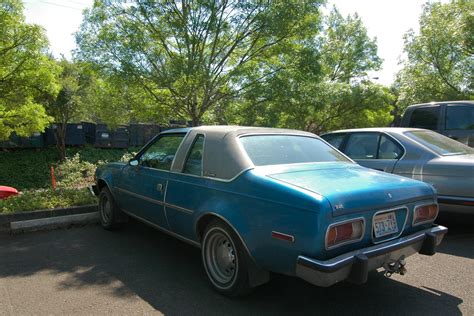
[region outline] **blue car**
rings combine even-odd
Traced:
[[[102,226],[107,229],[114,229],[124,224],[130,216],[177,238],[201,248],[203,265],[212,286],[219,292],[229,296],[245,295],[252,288],[269,281],[270,272],[296,276],[318,286],[326,287],[345,280],[359,284],[366,282],[369,271],[383,267],[388,274],[405,272],[405,258],[416,253],[433,255],[448,229],[434,224],[438,211],[435,190],[429,184],[361,167],[320,138],[310,133],[292,130],[230,126],[203,126],[192,128],[168,130],[158,135],[127,163],[111,163],[97,169],[95,190],[99,196],[99,208]]]

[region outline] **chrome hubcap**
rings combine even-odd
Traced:
[[[209,272],[213,279],[222,284],[230,282],[235,276],[237,264],[237,260],[233,243],[229,239],[225,234],[219,232],[211,235],[206,245],[206,258],[205,258]]]
[[[111,205],[110,202],[107,197],[103,196],[101,202],[101,214],[102,218],[105,223],[108,223],[111,217],[112,213]]]

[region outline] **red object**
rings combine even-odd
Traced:
[[[283,240],[291,242],[294,242],[294,236],[281,233],[280,232],[272,231],[271,236],[274,238]]]
[[[19,193],[17,189],[11,187],[5,186],[0,186],[0,199],[4,199],[8,197],[18,195]]]
[[[52,187],[54,189],[56,189],[56,184],[55,173],[54,168],[52,165],[50,171],[51,175]]]

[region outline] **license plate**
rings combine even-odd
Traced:
[[[374,218],[374,229],[375,237],[378,238],[398,232],[397,222],[396,219],[395,212],[388,212],[390,213],[385,213],[376,215]]]

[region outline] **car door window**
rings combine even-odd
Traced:
[[[388,137],[384,135],[382,135],[380,141],[379,149],[378,154],[378,159],[399,159],[402,155],[403,151],[401,147]]]
[[[377,155],[377,151],[379,139],[379,133],[355,133],[350,135],[348,142],[345,148],[345,152],[350,158],[355,159],[376,159]]]
[[[204,136],[202,135],[197,135],[197,136],[189,152],[183,171],[183,173],[202,176],[202,162],[203,156]]]
[[[143,152],[139,159],[141,166],[163,170],[170,170],[174,157],[185,135],[183,134],[173,134],[171,135],[165,135],[161,137]]]
[[[447,107],[446,118],[446,130],[474,130],[474,106],[453,106],[451,105]]]
[[[326,141],[336,148],[338,148],[339,149],[346,135],[347,134],[328,134],[320,136]]]
[[[409,127],[420,128],[435,130],[438,128],[438,123],[440,108],[439,106],[433,106],[429,107],[424,107],[415,109],[412,113],[409,124]]]

